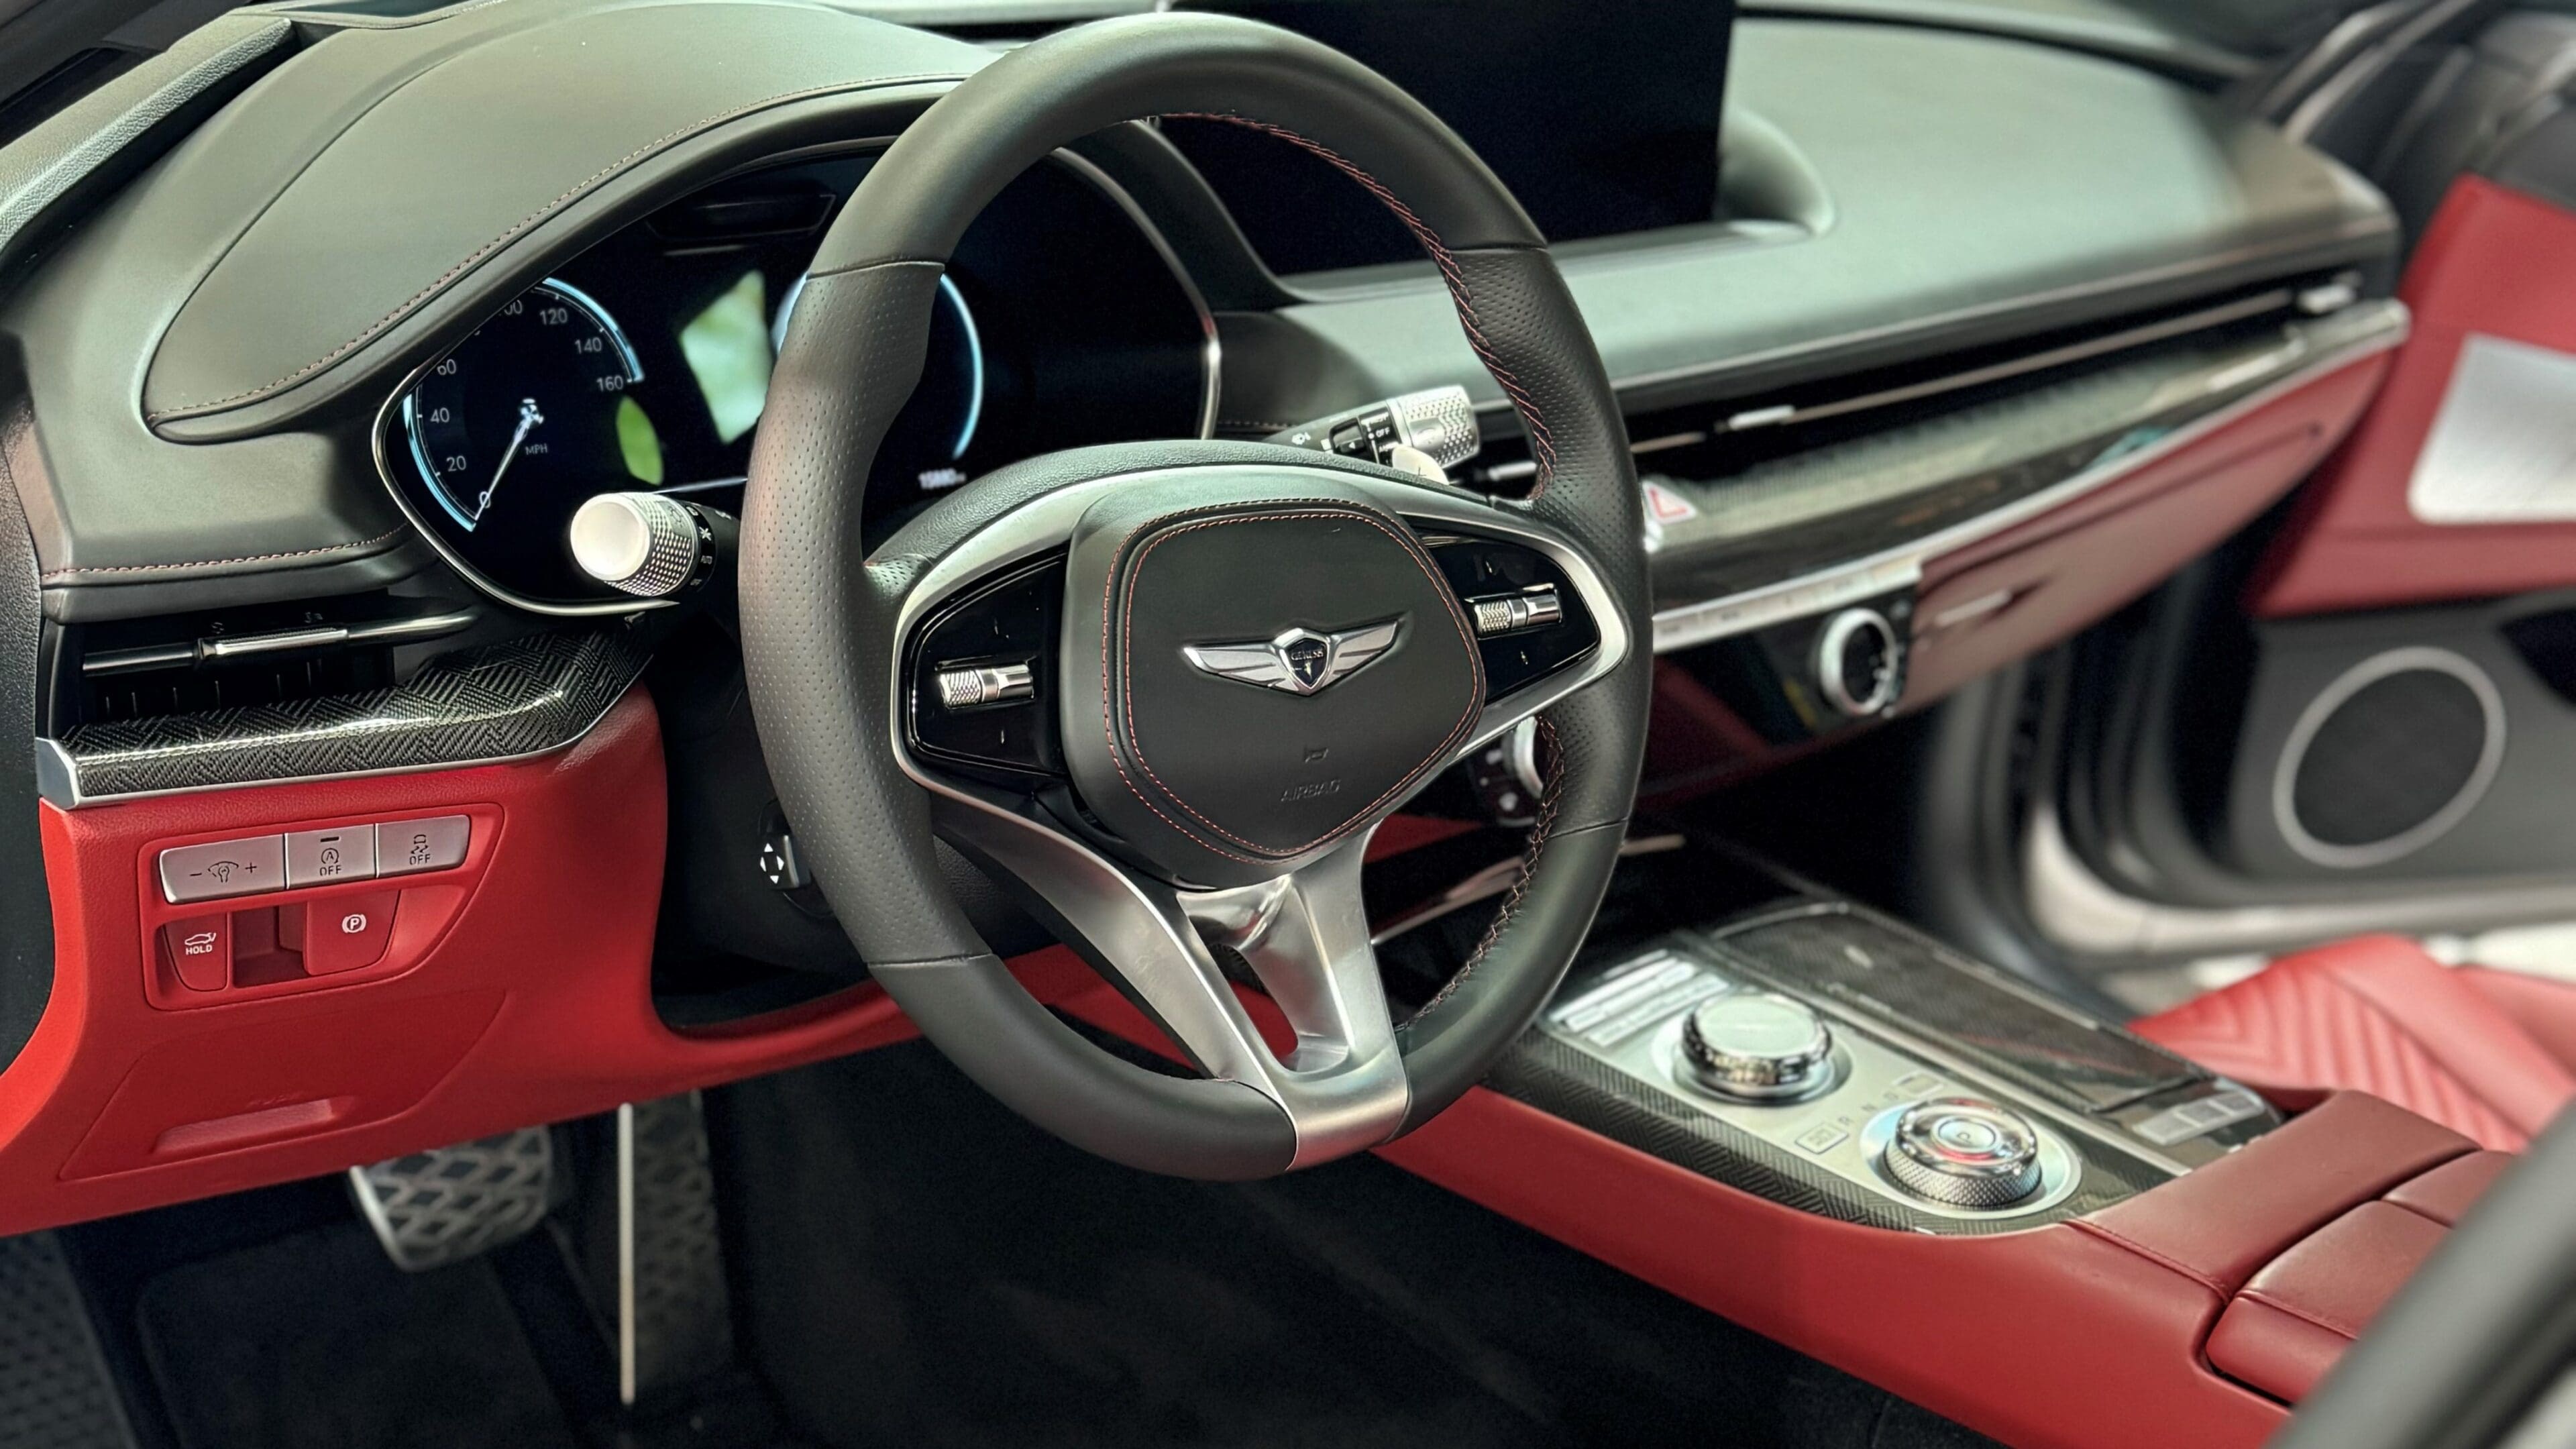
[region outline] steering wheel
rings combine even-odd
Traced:
[[[779,356],[749,472],[738,578],[749,694],[775,785],[815,877],[873,976],[945,1055],[1007,1105],[1078,1146],[1139,1168],[1215,1180],[1263,1177],[1370,1148],[1417,1126],[1461,1096],[1541,1010],[1586,935],[1615,865],[1637,783],[1650,693],[1640,495],[1620,416],[1597,352],[1539,233],[1496,176],[1433,115],[1371,70],[1290,32],[1227,16],[1154,13],[1062,31],[998,59],[940,99],[881,156],[823,240]],[[921,376],[937,283],[961,234],[1008,181],[1058,148],[1113,124],[1184,115],[1253,127],[1332,163],[1375,196],[1419,239],[1447,286],[1469,344],[1520,414],[1539,471],[1528,499],[1511,503],[1323,452],[1212,440],[1124,444],[1053,453],[996,471],[948,495],[865,556],[860,494],[876,449]],[[1524,870],[1481,946],[1427,1005],[1399,1025],[1382,990],[1359,885],[1370,832],[1441,769],[1534,718],[1546,783]],[[1160,1074],[1096,1047],[1032,999],[974,931],[942,877],[936,835],[1014,891],[1164,1030],[1203,1076]],[[1228,978],[1239,960],[1295,1029],[1293,1050],[1273,1052]]]

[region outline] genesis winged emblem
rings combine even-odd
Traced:
[[[1397,640],[1404,619],[1400,617],[1329,634],[1294,627],[1268,640],[1233,644],[1184,646],[1181,652],[1194,667],[1213,676],[1302,695],[1312,695],[1347,677],[1388,653]]]

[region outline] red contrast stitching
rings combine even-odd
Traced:
[[[1175,112],[1172,118],[1218,122],[1244,127],[1292,144],[1342,171],[1374,196],[1413,234],[1442,273],[1471,346],[1526,419],[1539,474],[1529,496],[1533,501],[1543,493],[1555,474],[1556,458],[1551,432],[1534,397],[1498,356],[1486,337],[1468,284],[1453,254],[1433,229],[1378,179],[1331,148],[1278,125],[1227,113]]]
[[[1468,653],[1473,680],[1465,712],[1446,737],[1424,759],[1375,800],[1357,810],[1343,824],[1304,844],[1283,849],[1265,846],[1239,837],[1195,809],[1159,776],[1145,758],[1135,720],[1132,691],[1122,677],[1119,692],[1126,729],[1139,766],[1153,783],[1189,816],[1224,839],[1275,860],[1310,850],[1349,832],[1376,809],[1403,791],[1472,727],[1485,694],[1480,651],[1455,605],[1446,612]],[[1166,541],[1188,533],[1238,522],[1310,519],[1356,520],[1378,529],[1399,545],[1446,598],[1446,585],[1426,558],[1385,523],[1358,510],[1332,507],[1324,500],[1314,501],[1325,506],[1241,513],[1188,524],[1153,539],[1131,563],[1112,570],[1104,586],[1102,664],[1105,679],[1110,666],[1108,615],[1119,576],[1130,579],[1129,595],[1120,609],[1117,636],[1123,649],[1131,633],[1134,586],[1147,558]],[[1136,786],[1124,768],[1110,700],[1103,694],[1104,732],[1111,758],[1131,793],[1177,832],[1197,839],[1196,833],[1176,823]],[[1186,514],[1166,514],[1135,526],[1121,541],[1117,554],[1122,556],[1136,535]],[[1264,863],[1200,840],[1200,844],[1228,858],[1255,864]]]
[[[1496,945],[1522,905],[1541,851],[1555,824],[1561,798],[1563,762],[1553,723],[1541,716],[1537,727],[1550,762],[1542,789],[1541,811],[1532,826],[1519,875],[1476,948],[1456,973],[1413,1015],[1416,1022],[1427,1016],[1458,991]]]

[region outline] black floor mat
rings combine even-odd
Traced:
[[[838,1449],[884,1446],[1327,1446],[1726,1445],[1733,1449],[1962,1449],[1985,1441],[1367,1157],[1267,1184],[1228,1188],[1149,1177],[1087,1157],[1026,1126],[917,1044],[745,1084],[710,1097],[725,1215],[752,1355],[799,1429]]]
[[[299,1233],[168,1270],[143,1285],[136,1306],[142,1352],[184,1449],[579,1449],[493,1268],[483,1260],[415,1275],[396,1271],[363,1226],[351,1223]]]

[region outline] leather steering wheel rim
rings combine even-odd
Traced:
[[[1417,1126],[1463,1094],[1541,1009],[1583,941],[1616,862],[1639,775],[1650,680],[1640,497],[1619,411],[1594,346],[1538,232],[1493,173],[1432,114],[1371,71],[1302,36],[1227,16],[1157,13],[1061,31],[997,60],[932,105],[881,157],[825,237],[781,351],[750,466],[741,551],[743,645],[753,711],[780,797],[818,881],[869,970],[936,1046],[1006,1104],[1077,1145],[1140,1168],[1203,1178],[1258,1178],[1372,1145]],[[1310,1116],[1291,1087],[1335,1079],[1320,1048],[1229,1075],[1186,1038],[1208,1077],[1180,1079],[1135,1066],[1084,1041],[1022,990],[968,922],[943,882],[934,827],[1008,878],[1019,834],[978,850],[966,836],[995,811],[933,781],[901,746],[903,644],[929,589],[958,571],[958,559],[1049,509],[1118,490],[1142,496],[1159,480],[1262,480],[1241,507],[1285,498],[1393,533],[1426,510],[1476,532],[1486,521],[1552,552],[1577,580],[1600,636],[1578,686],[1547,695],[1539,720],[1553,766],[1525,869],[1481,947],[1427,1007],[1385,1034],[1401,1094],[1378,1088],[1357,1116],[1318,1089]],[[942,500],[867,557],[859,541],[860,499],[876,447],[921,376],[937,279],[966,227],[1008,182],[1062,145],[1122,121],[1184,114],[1252,126],[1327,159],[1373,193],[1420,239],[1448,287],[1470,345],[1518,410],[1540,471],[1528,500],[1509,506],[1332,457],[1244,443],[1138,444],[1052,455],[990,474]],[[1300,855],[1244,869],[1232,892],[1187,897],[1264,916],[1246,929],[1273,944],[1295,914],[1343,967],[1355,921],[1363,973],[1324,971],[1320,997],[1377,989],[1356,887],[1365,835],[1400,799]],[[1095,965],[1123,965],[1099,937],[1177,921],[1172,891],[1068,826],[1063,844],[1108,890],[1137,892],[1144,914],[1090,934]],[[1315,1008],[1327,1017],[1368,1023],[1362,1004],[1333,998]],[[1158,948],[1206,956],[1183,922]],[[1295,883],[1329,873],[1338,884],[1334,902]],[[1282,886],[1265,894],[1256,876],[1276,865]],[[1051,920],[1084,914],[1060,896]]]

